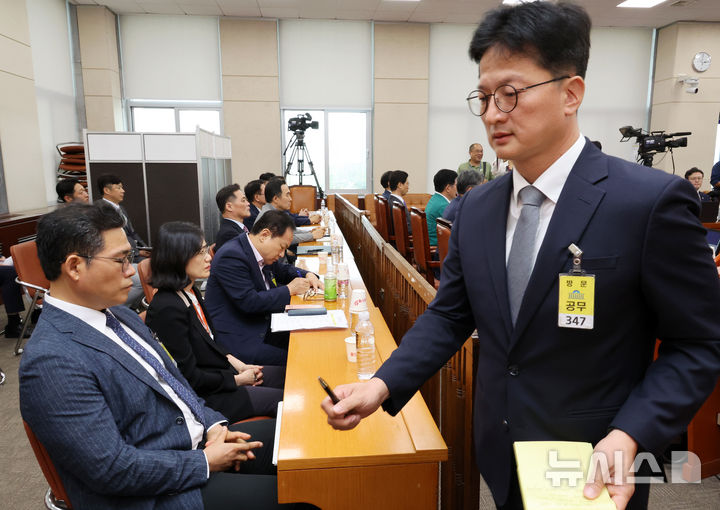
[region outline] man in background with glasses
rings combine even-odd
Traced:
[[[484,150],[482,144],[478,143],[472,143],[469,148],[469,160],[459,165],[457,170],[458,174],[469,170],[473,170],[479,173],[482,177],[481,183],[491,180],[494,178],[492,171],[492,167],[489,163],[482,161]]]
[[[479,468],[501,510],[522,508],[512,447],[514,440],[588,441],[607,460],[612,478],[603,478],[601,472],[583,488],[585,497],[597,498],[604,483],[618,508],[646,508],[650,486],[628,482],[632,464],[638,452],[660,453],[671,439],[682,432],[714,387],[720,371],[720,341],[716,319],[720,285],[697,215],[699,204],[692,186],[684,179],[603,154],[580,133],[577,116],[585,91],[585,75],[590,49],[590,18],[580,6],[537,1],[490,11],[474,33],[469,55],[479,64],[479,86],[467,98],[472,113],[480,116],[497,157],[513,161],[516,170],[470,191],[458,207],[438,295],[369,382],[336,387],[339,403],[321,402],[334,428],[350,428],[379,407],[396,414],[420,387],[461,347],[475,327],[480,338],[474,400],[474,437]],[[657,359],[653,361],[656,337],[662,341]],[[577,294],[566,290],[577,284]]]

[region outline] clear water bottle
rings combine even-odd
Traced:
[[[357,362],[358,379],[365,380],[371,379],[375,372],[375,349],[374,328],[369,319],[369,311],[364,311],[359,313],[359,320],[355,332],[356,336]]]

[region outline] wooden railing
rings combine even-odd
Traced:
[[[454,357],[421,388],[422,395],[448,446],[449,460],[441,465],[441,508],[445,510],[476,510],[479,505],[479,474],[475,464],[472,437],[472,424],[473,381],[476,366],[475,353],[475,341],[471,337]],[[435,297],[436,291],[391,245],[385,242],[369,221],[367,214],[341,196],[336,196],[334,202],[337,221],[348,242],[360,272],[373,301],[380,310],[396,342],[400,342],[402,338]]]

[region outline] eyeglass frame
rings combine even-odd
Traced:
[[[205,244],[195,253],[194,257],[200,255],[205,256],[209,254],[211,246],[207,244]]]
[[[104,259],[113,261],[122,265],[122,272],[126,271],[132,264],[136,253],[133,249],[123,257],[117,257],[97,256],[77,254],[77,256],[84,258],[88,260],[88,263],[92,259]]]
[[[571,78],[570,74],[558,77],[545,81],[518,89],[509,84],[502,84],[498,86],[492,94],[486,94],[477,89],[470,92],[466,99],[468,107],[473,115],[481,117],[487,112],[490,97],[492,97],[498,110],[504,113],[510,113],[517,107],[519,94],[533,88],[562,80]],[[514,90],[515,104],[508,110],[502,109],[498,104],[496,93],[501,87],[509,87]],[[480,114],[476,114],[472,109],[470,101],[474,99],[479,100],[479,94],[483,94],[487,100],[484,109]],[[476,94],[474,98],[472,94]]]

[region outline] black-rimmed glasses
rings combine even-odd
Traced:
[[[126,271],[132,263],[136,254],[134,251],[130,251],[123,257],[116,257],[94,256],[84,255],[78,254],[78,256],[87,259],[88,261],[92,259],[103,259],[113,261],[122,265],[122,272]]]
[[[539,83],[518,89],[508,84],[498,86],[492,94],[486,94],[478,90],[472,91],[466,99],[471,113],[477,116],[481,116],[485,114],[487,110],[490,97],[493,97],[496,105],[499,110],[505,113],[509,113],[516,108],[518,101],[518,94],[538,86],[570,78],[569,74]]]

